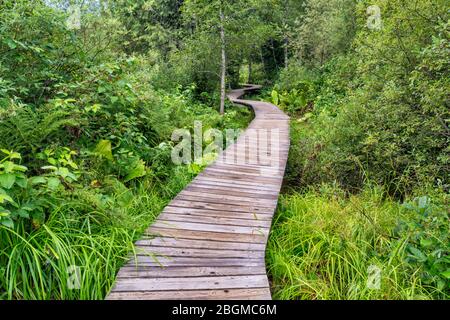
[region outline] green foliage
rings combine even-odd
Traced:
[[[361,3],[358,7],[357,16],[360,26],[353,42],[353,50],[333,57],[320,68],[304,73],[305,67],[294,66],[286,70],[280,79],[279,87],[285,86],[290,74],[294,80],[299,75],[312,82],[315,91],[311,97],[314,117],[300,127],[309,134],[299,133],[294,146],[298,151],[291,161],[298,161],[296,173],[299,186],[337,181],[348,190],[357,190],[368,179],[387,186],[390,193],[399,197],[409,192],[419,185],[444,185],[448,174],[448,127],[446,123],[449,107],[446,92],[449,85],[448,62],[443,52],[448,52],[448,24],[445,19],[447,12],[444,2],[421,1],[420,10],[411,3],[379,1],[383,14],[383,27],[379,32],[366,28],[365,6]],[[416,27],[410,32],[410,19],[415,21]],[[426,19],[427,14],[437,16],[438,20]]]
[[[349,0],[305,0],[305,11],[301,20],[297,20],[297,26],[295,35],[291,41],[291,45],[295,51],[299,54],[301,60],[306,60],[309,65],[322,65],[329,59],[334,56],[345,51],[349,48],[355,32],[355,1]]]
[[[448,226],[448,221],[449,217],[446,208],[443,204],[433,204],[431,199],[426,196],[422,196],[404,204],[405,210],[412,213],[413,217],[402,221],[398,224],[395,230],[396,235],[407,241],[406,249],[408,254],[405,258],[406,265],[414,272],[420,270],[418,274],[424,284],[432,288],[436,288],[441,291],[445,291],[450,289],[449,283],[450,260],[449,256],[450,250],[450,238]]]
[[[15,161],[20,161],[22,158],[20,154],[12,151],[2,150],[6,156],[0,162],[0,203],[1,217],[0,221],[5,227],[14,228],[14,224],[24,218],[32,223],[25,229],[29,231],[31,227],[38,228],[44,223],[46,215],[46,210],[52,201],[53,194],[60,191],[64,182],[65,187],[70,187],[73,182],[77,181],[77,176],[69,169],[78,168],[71,158],[73,152],[68,149],[62,157],[57,160],[51,157],[47,158],[48,162],[55,165],[43,166],[41,170],[48,172],[38,176],[27,176],[28,168],[22,165],[16,164]]]
[[[111,142],[107,140],[101,140],[97,145],[94,150],[94,154],[98,155],[105,158],[105,159],[110,160],[112,161],[113,159],[112,151]]]
[[[358,195],[345,197],[345,192],[334,186],[322,185],[318,191],[309,191],[304,194],[295,194],[283,198],[272,228],[267,255],[268,269],[273,281],[274,299],[355,299],[359,300],[372,299],[448,299],[448,281],[444,282],[446,275],[445,270],[449,267],[448,254],[448,221],[443,225],[442,207],[432,215],[441,217],[436,222],[429,216],[427,224],[422,226],[409,218],[410,210],[385,197],[384,192],[378,188],[368,188]],[[380,288],[370,286],[370,269],[373,265],[381,270]],[[405,229],[400,232],[394,230],[399,221],[408,221],[413,229]],[[420,250],[411,244],[422,238]],[[437,286],[434,281],[442,281]]]
[[[281,107],[285,111],[290,114],[303,114],[307,109],[310,105],[313,91],[313,85],[309,82],[305,81],[297,83],[297,88],[293,89],[289,91],[284,91],[280,93],[274,89],[271,94],[272,101],[271,102]]]
[[[346,1],[307,1],[304,18],[300,22],[295,50],[296,59],[281,73],[271,95],[266,98],[281,105],[292,116],[291,133],[292,140],[285,180],[286,190],[294,191],[282,204],[270,240],[269,260],[276,298],[291,299],[448,299],[449,242],[448,205],[448,138],[449,38],[448,7],[444,2],[435,0],[412,2],[382,1],[359,1],[356,5]],[[365,284],[371,263],[382,268],[381,290],[369,290]],[[374,30],[367,28],[367,8],[370,4],[381,7],[382,29]],[[294,90],[303,81],[311,85],[310,95],[306,95],[311,107],[305,114]],[[375,190],[373,184],[383,186],[383,193]],[[417,198],[413,194],[429,194]],[[323,183],[334,186],[324,188]]]

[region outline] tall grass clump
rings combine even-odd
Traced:
[[[110,290],[118,270],[134,251],[133,243],[160,212],[169,199],[169,190],[162,192],[144,181],[136,187],[128,203],[118,206],[118,199],[110,199],[112,206],[104,203],[89,191],[77,191],[69,196],[64,195],[64,200],[54,206],[45,223],[31,232],[27,231],[26,221],[17,222],[15,228],[0,227],[0,241],[2,245],[0,252],[0,299],[103,299]],[[181,179],[177,183],[185,184]],[[176,183],[170,183],[176,187]]]
[[[375,187],[368,187],[360,194],[347,196],[342,190],[334,186],[324,185],[319,190],[283,196],[272,230],[268,246],[267,258],[269,274],[272,280],[274,298],[279,299],[445,299],[449,297],[449,254],[448,215],[441,199],[441,205],[433,205],[429,198],[423,197],[402,205],[390,199],[382,189]],[[380,282],[377,283],[378,269],[380,273]]]

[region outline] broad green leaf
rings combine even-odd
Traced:
[[[113,161],[112,149],[111,142],[108,140],[101,140],[97,145],[95,149],[94,148],[94,153],[103,157],[111,161]]]
[[[68,178],[67,177],[70,173],[69,169],[68,169],[64,167],[60,167],[56,172],[57,175],[59,175],[64,178]]]
[[[33,185],[40,184],[44,184],[48,181],[47,180],[45,177],[37,176],[38,177],[34,177],[30,178],[30,183]]]
[[[17,48],[17,45],[13,39],[8,38],[4,40],[4,42],[10,49],[14,49]]]
[[[10,157],[10,159],[19,159],[19,160],[21,159],[21,155],[19,153],[15,152],[11,152]]]
[[[48,180],[47,184],[49,189],[53,190],[57,189],[60,185],[61,183],[59,179],[60,178],[50,177],[52,178],[48,178]]]
[[[92,111],[95,113],[99,111],[101,109],[102,105],[100,104],[94,104],[92,107]]]
[[[279,95],[277,91],[273,90],[271,94],[272,100],[272,102],[276,105],[278,105],[280,101],[279,100]]]
[[[445,277],[446,279],[450,279],[450,269],[445,270],[447,271],[441,272],[441,275]]]
[[[14,174],[10,173],[6,173],[4,174],[0,174],[0,184],[3,188],[10,189],[14,184],[16,180],[16,176]]]
[[[21,177],[23,176],[16,176],[16,180],[15,184],[24,189],[27,187],[28,181],[26,177],[25,176]]]
[[[419,261],[423,262],[426,261],[427,257],[418,249],[410,245],[409,250],[412,254],[414,258],[415,258]]]
[[[102,93],[106,92],[106,88],[101,86],[99,86],[98,89],[98,93]]]
[[[426,196],[422,196],[417,199],[418,201],[418,205],[420,209],[424,209],[425,208],[429,205],[430,201],[430,199]]]
[[[8,161],[4,162],[4,163],[0,165],[0,167],[4,169],[5,173],[13,173],[16,165],[12,162],[11,161]]]
[[[27,167],[19,165],[14,165],[14,171],[22,172],[26,172],[28,169]]]
[[[128,174],[125,179],[125,182],[131,181],[132,180],[146,175],[146,169],[144,161],[140,160],[138,161],[137,161],[136,165],[133,169],[128,172]]]
[[[0,207],[0,218],[9,217],[11,213],[10,211],[5,209],[2,207]]]
[[[9,202],[14,204],[15,203],[13,199],[8,195],[4,194],[0,194],[0,203],[2,203],[2,204],[6,202]]]
[[[8,218],[2,218],[0,221],[1,224],[7,227],[12,229],[13,227],[14,229],[14,223],[12,219]]]
[[[432,245],[433,243],[433,241],[429,239],[421,238],[420,241],[421,246],[424,247],[428,247]]]
[[[41,167],[41,169],[46,170],[52,170],[56,171],[58,168],[54,166],[45,166]]]
[[[117,200],[120,206],[123,207],[128,207],[132,202],[134,198],[133,194],[131,191],[131,190],[126,189],[121,193],[117,195]]]
[[[22,209],[20,209],[16,211],[17,215],[23,218],[28,218],[26,219],[30,218],[30,217],[29,213],[26,210]]]

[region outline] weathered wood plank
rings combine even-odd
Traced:
[[[250,258],[255,259],[260,258],[264,259],[265,253],[262,251],[241,250],[213,249],[203,249],[181,248],[164,247],[156,246],[142,246],[136,245],[136,254],[144,256],[147,255],[153,255],[167,257],[197,257],[201,258],[205,257],[218,258]]]
[[[131,300],[129,299],[138,300],[270,300],[271,296],[269,288],[243,289],[208,290],[195,290],[175,291],[127,292],[113,292],[108,296],[108,300]]]
[[[237,267],[225,267],[221,266],[215,267],[188,267],[184,266],[178,267],[171,266],[166,268],[160,267],[122,267],[118,274],[118,278],[163,278],[170,277],[168,278],[183,277],[196,277],[209,276],[209,277],[220,276],[255,275],[266,275],[266,270],[264,266],[248,267],[243,266]]]
[[[187,266],[194,266],[198,267],[207,266],[213,267],[226,266],[264,266],[264,260],[256,258],[228,258],[226,257],[222,258],[200,257],[168,257],[158,256],[136,256],[124,266],[133,267],[139,266],[156,267]]]
[[[262,243],[243,243],[241,242],[205,240],[180,239],[165,237],[157,237],[152,239],[146,239],[144,238],[136,242],[136,246],[157,246],[179,248],[214,249],[243,250],[264,251],[266,246]]]
[[[179,278],[123,278],[116,283],[115,290],[117,292],[144,291],[177,290],[198,290],[211,289],[215,290],[219,289],[250,288],[267,288],[268,286],[267,275],[247,275],[245,276],[228,276],[206,277],[199,277],[191,278],[192,277]]]
[[[159,216],[159,221],[175,221],[197,223],[215,224],[236,226],[257,227],[270,228],[271,224],[271,220],[243,219],[237,219],[225,218],[217,216],[210,217],[204,216],[195,216],[188,214],[173,214],[165,212]]]
[[[198,223],[193,223],[181,221],[171,221],[157,220],[152,226],[156,227],[181,230],[204,231],[223,233],[249,234],[253,235],[254,234],[267,235],[268,231],[268,227],[251,227],[235,226],[214,224]]]
[[[254,203],[250,204],[232,203],[225,204],[223,203],[215,203],[198,201],[178,199],[175,199],[168,205],[177,207],[197,209],[204,209],[221,211],[236,212],[240,212],[254,214],[273,214],[273,209],[269,207],[265,206],[260,206]]]
[[[261,220],[272,220],[272,214],[258,213],[243,212],[235,211],[227,211],[204,209],[195,209],[183,207],[169,206],[164,209],[163,213],[177,213],[184,214],[192,216],[219,217],[235,219]]]
[[[171,229],[152,226],[147,230],[146,234],[155,236],[175,237],[173,238],[186,239],[208,240],[223,241],[229,242],[231,241],[247,243],[265,243],[266,239],[265,235],[261,234],[246,234],[230,233],[218,232],[196,231],[189,230]]]
[[[254,197],[251,198],[249,197],[222,194],[219,192],[212,190],[201,192],[193,191],[189,190],[185,190],[180,194],[180,198],[187,197],[193,197],[196,199],[213,199],[215,203],[219,199],[241,203],[252,203],[256,202],[259,204],[271,205],[277,201],[277,197],[266,196]]]

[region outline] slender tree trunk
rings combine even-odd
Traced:
[[[251,84],[253,80],[252,79],[252,62],[251,57],[249,57],[248,64],[248,83]]]
[[[288,62],[289,64],[288,57],[288,49],[289,41],[288,37],[285,37],[284,42],[284,60],[285,68],[288,68]]]
[[[225,48],[226,50],[225,39],[225,32],[224,27],[225,19],[224,14],[222,9],[221,7],[220,14],[220,22],[221,20],[220,26],[221,48],[221,89],[220,87],[221,92],[220,109],[220,114],[223,115],[225,110],[225,101],[226,91],[225,93],[226,87],[226,53]]]
[[[289,27],[286,27],[284,31],[284,63],[286,70],[288,67],[288,62],[289,64],[288,57],[288,53],[289,39],[288,34]],[[285,17],[288,17],[289,15],[289,0],[285,0],[284,3],[284,13]],[[287,26],[288,26],[287,22],[286,25]]]

